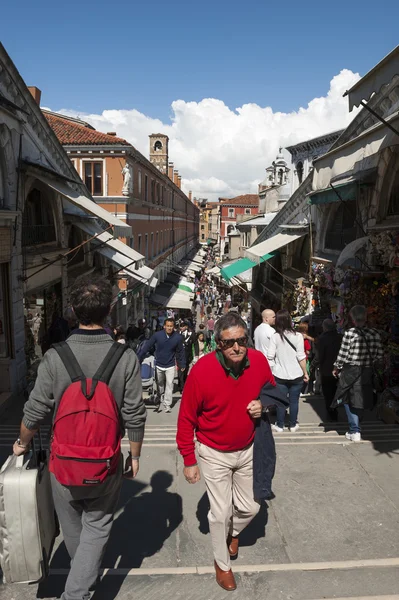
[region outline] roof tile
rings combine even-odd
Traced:
[[[255,206],[259,206],[259,198],[258,194],[246,194],[242,195],[232,198],[219,198],[221,204],[230,205],[236,205]]]
[[[125,140],[115,136],[102,133],[97,131],[87,124],[70,119],[61,115],[43,111],[45,117],[62,145],[85,145],[89,146],[96,145],[117,145],[132,146]]]

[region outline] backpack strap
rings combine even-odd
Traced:
[[[52,348],[56,351],[65,367],[70,377],[72,382],[81,381],[85,381],[86,378],[79,364],[68,343],[64,342],[52,344]]]
[[[114,342],[111,347],[92,379],[93,379],[93,389],[98,381],[108,384],[113,373],[119,361],[124,353],[128,347],[126,344],[121,344],[117,342]]]

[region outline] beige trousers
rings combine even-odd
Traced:
[[[215,561],[221,569],[227,571],[231,568],[229,555],[226,541],[229,533],[236,537],[244,529],[259,511],[260,505],[253,498],[253,445],[240,451],[230,452],[220,452],[197,441],[197,452],[199,459],[201,471],[205,481],[210,505],[208,517]]]

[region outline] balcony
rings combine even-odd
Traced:
[[[25,247],[31,246],[35,246],[56,241],[55,225],[33,225],[31,226],[27,225],[22,227],[22,246]]]

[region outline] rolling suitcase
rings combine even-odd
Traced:
[[[47,466],[47,456],[40,443],[40,451],[33,450],[33,455],[10,456],[0,470],[0,562],[3,573],[3,583],[34,583],[43,580],[48,574],[49,561],[54,541],[58,533],[58,525],[55,513],[51,489],[50,476]]]

